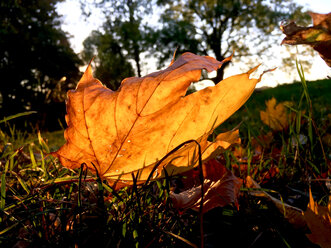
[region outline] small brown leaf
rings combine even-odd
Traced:
[[[324,207],[317,204],[314,200],[310,189],[309,195],[310,193],[310,200],[307,209],[304,213],[304,217],[311,232],[311,234],[305,234],[313,243],[319,244],[322,248],[327,248],[331,247],[331,202],[328,203],[328,207]]]
[[[258,197],[262,197],[266,198],[271,201],[290,223],[297,228],[303,229],[306,227],[306,223],[304,218],[303,217],[303,211],[300,209],[283,202],[272,196],[266,192],[262,190],[255,190],[250,192],[250,194],[255,196]],[[259,189],[261,188],[259,184],[252,179],[252,177],[248,176],[246,178],[246,187],[249,188],[255,189]]]
[[[234,174],[230,171],[223,165],[215,159],[212,159],[204,164],[204,175],[205,179],[203,187],[204,187],[204,192],[203,213],[205,213],[212,209],[216,207],[223,207],[232,203],[234,203],[238,208],[238,196],[242,182],[240,179],[233,175]],[[199,211],[200,207],[201,197],[201,185],[197,186],[177,194],[172,192],[170,196],[173,202],[174,208],[185,209],[190,208],[194,210]]]
[[[295,45],[298,44],[307,44],[313,47],[317,51],[318,51],[323,60],[331,67],[331,12],[327,14],[321,14],[310,12],[310,16],[312,17],[313,23],[313,27],[301,27],[296,25],[293,21],[286,25],[281,25],[280,27],[283,32],[286,36],[283,40],[281,44]]]
[[[265,111],[260,111],[260,117],[263,123],[267,125],[272,129],[278,131],[280,131],[288,127],[289,123],[288,113],[287,115],[286,109],[283,103],[278,103],[276,106],[276,100],[273,96],[273,98],[267,101],[266,103],[266,107],[267,107]]]

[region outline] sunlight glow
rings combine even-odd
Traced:
[[[63,16],[63,22],[62,27],[70,36],[70,41],[75,52],[80,53],[83,48],[83,40],[89,35],[92,30],[96,30],[102,25],[103,21],[101,18],[102,14],[100,9],[94,9],[92,15],[86,19],[82,16],[79,1],[72,0],[68,0],[60,3],[57,6],[58,13]],[[287,70],[282,62],[282,56],[288,57],[289,55],[285,47],[280,45],[274,47],[274,53],[278,55],[278,59],[270,60],[267,61],[262,59],[257,64],[262,61],[264,69],[277,68],[275,72],[267,73],[257,87],[261,87],[265,86],[272,87],[285,83],[290,83],[294,80],[299,80],[294,63]],[[311,58],[311,63],[312,65],[310,71],[306,70],[306,80],[312,80],[323,79],[331,75],[331,70],[319,56],[317,52],[315,52],[315,56]],[[326,13],[331,11],[331,1],[327,0],[314,0],[313,3],[309,0],[297,0],[298,3],[305,6],[305,10],[311,10],[320,13]],[[249,66],[242,64],[238,66],[239,61],[235,61],[225,72],[225,78],[238,73],[238,70],[244,72],[255,65]],[[156,70],[156,65],[155,60],[149,59],[146,62],[147,66],[144,66],[143,75],[150,73]],[[279,44],[280,44],[284,36],[282,35],[279,39]],[[203,87],[200,82],[198,88]],[[81,70],[85,70],[84,66]],[[300,45],[299,47],[299,54],[300,52]]]

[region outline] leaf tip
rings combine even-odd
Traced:
[[[260,81],[261,80],[263,75],[266,73],[273,71],[277,69],[277,67],[274,68],[263,71],[264,72],[260,75],[259,80]]]
[[[176,53],[178,49],[178,47],[176,47],[176,48],[173,55],[172,59],[169,66],[171,66],[175,61]]]
[[[82,77],[82,79],[88,79],[93,78],[92,68],[91,64],[94,59],[94,56],[89,63]]]
[[[247,74],[249,75],[253,73],[255,71],[262,65],[260,64],[256,66],[248,71]]]

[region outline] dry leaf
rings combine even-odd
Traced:
[[[304,217],[311,232],[311,234],[305,234],[311,241],[319,245],[323,248],[327,248],[331,247],[331,202],[328,203],[328,207],[324,207],[317,204],[314,200],[310,189],[309,195],[310,193],[310,200],[307,209],[304,213]]]
[[[317,51],[318,51],[323,60],[331,67],[331,13],[325,14],[321,14],[310,12],[310,16],[312,17],[313,23],[313,27],[301,27],[296,25],[293,21],[286,25],[281,25],[280,27],[283,32],[286,36],[282,42],[282,44],[294,45],[299,44],[307,44],[313,47]]]
[[[260,111],[260,117],[263,123],[267,125],[272,129],[276,131],[280,131],[288,127],[289,124],[288,115],[285,108],[284,103],[278,103],[276,106],[276,100],[274,97],[267,101],[266,102],[266,111]]]
[[[191,53],[185,53],[166,69],[140,78],[135,77],[124,79],[118,91],[112,91],[103,86],[101,82],[93,78],[91,66],[89,66],[77,86],[76,90],[69,91],[68,95],[66,120],[68,127],[65,132],[66,144],[53,154],[67,168],[78,168],[83,162],[93,171],[97,169],[100,176],[109,180],[132,180],[132,173],[139,171],[138,180],[142,181],[146,180],[157,162],[173,149],[184,142],[193,139],[200,143],[204,161],[220,153],[223,144],[221,135],[212,143],[206,140],[214,129],[223,122],[245,103],[262,77],[255,79],[249,79],[250,74],[255,71],[256,67],[246,73],[227,78],[215,86],[206,88],[198,92],[185,96],[187,89],[191,83],[200,80],[201,70],[205,69],[210,72],[219,68],[226,61],[232,58],[228,58],[221,62],[207,56],[198,56]],[[164,161],[157,169],[153,177],[159,177],[164,166],[171,169],[172,173],[190,169],[196,165],[198,160],[198,150],[196,144],[190,143]]]
[[[262,197],[266,198],[271,201],[284,216],[294,227],[298,228],[303,229],[306,227],[306,223],[304,218],[303,217],[303,211],[300,209],[283,202],[274,197],[262,190],[255,190],[250,192],[250,194],[258,197]],[[249,188],[255,189],[259,189],[261,188],[259,184],[252,179],[252,177],[248,176],[246,178],[246,187]]]
[[[238,196],[242,182],[239,178],[238,178],[222,164],[215,159],[212,159],[204,164],[203,171],[205,179],[203,187],[204,187],[204,194],[203,213],[205,213],[212,209],[216,207],[223,207],[232,203],[234,203],[238,208]],[[170,197],[172,199],[173,205],[176,208],[184,209],[191,208],[194,210],[199,211],[200,207],[201,197],[201,185],[182,192],[178,194],[171,192]]]

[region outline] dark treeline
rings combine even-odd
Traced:
[[[0,33],[0,72],[1,76],[0,83],[0,91],[1,95],[0,106],[0,118],[11,115],[30,110],[37,111],[37,114],[31,115],[29,119],[33,124],[42,127],[59,128],[58,118],[65,115],[64,101],[67,88],[79,79],[79,71],[78,66],[82,63],[77,54],[71,49],[67,36],[60,28],[61,23],[60,18],[56,11],[56,5],[59,0],[33,0],[29,1],[9,0],[0,2],[0,16],[1,20]],[[19,118],[16,122],[20,123]]]
[[[156,0],[114,0],[96,1],[91,5],[86,5],[81,1],[82,9],[88,20],[93,11],[89,12],[89,7],[100,8],[104,11],[104,24],[99,30],[91,30],[91,34],[84,42],[84,49],[79,56],[71,49],[67,34],[61,28],[61,18],[56,11],[56,6],[62,0],[9,0],[0,2],[0,74],[0,118],[26,111],[38,111],[29,119],[34,127],[51,130],[60,128],[59,121],[64,122],[66,91],[74,88],[80,77],[79,66],[87,63],[96,55],[94,62],[96,76],[111,89],[116,90],[125,77],[134,76],[141,76],[149,53],[157,58],[159,67],[167,65],[177,47],[177,55],[187,51],[203,55],[209,55],[222,60],[236,50],[236,58],[249,60],[258,55],[268,56],[267,49],[274,41],[279,22],[284,19],[309,20],[302,12],[302,8],[294,4],[292,0],[277,0],[268,2],[260,0],[244,0],[218,1],[186,0],[178,1]],[[225,65],[212,80],[217,83],[223,78]]]

